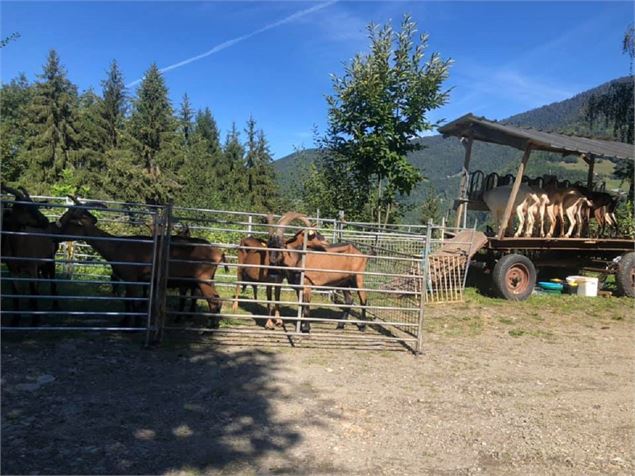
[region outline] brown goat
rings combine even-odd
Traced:
[[[257,300],[257,283],[272,283],[276,286],[266,285],[267,299],[267,312],[270,317],[273,310],[271,304],[273,287],[275,302],[273,308],[275,323],[269,318],[265,324],[265,328],[270,329],[282,325],[279,307],[281,288],[285,275],[281,270],[268,268],[270,264],[268,242],[251,236],[242,239],[238,250],[237,283],[235,293],[235,298],[232,308],[233,313],[237,311],[239,294],[241,286],[240,282],[253,282],[252,286],[255,300]],[[307,248],[316,249],[322,249],[329,244],[319,232],[311,228],[307,234]],[[284,227],[294,220],[299,220],[309,227],[313,226],[305,215],[294,212],[288,212],[275,223],[278,227]],[[285,241],[285,246],[291,249],[302,249],[304,241],[305,230],[299,230],[294,236]],[[268,225],[274,225],[273,216],[267,216]],[[270,228],[270,239],[277,234],[274,229]],[[244,293],[247,284],[243,284],[242,288]]]
[[[302,316],[308,317],[312,286],[328,286],[347,287],[357,290],[361,306],[366,306],[367,300],[367,294],[364,289],[364,274],[368,259],[353,244],[337,244],[325,247],[322,253],[306,253],[304,267],[303,299]],[[270,260],[272,265],[296,268],[302,268],[303,253],[285,246],[274,246],[283,244],[270,241],[270,247],[275,249],[270,250]],[[291,284],[300,285],[300,271],[294,271],[289,273]],[[351,307],[344,309],[338,329],[343,329]],[[344,290],[345,301],[348,306],[353,304],[351,290]],[[310,323],[302,320],[301,332],[310,332]],[[362,319],[366,320],[366,310],[362,307]],[[365,330],[365,324],[358,325],[360,330]],[[280,228],[277,234],[281,234]]]
[[[96,226],[97,219],[83,207],[71,207],[59,220],[63,234],[80,236],[110,263],[114,274],[122,280],[133,283],[148,282],[151,277],[153,254],[152,237],[132,237],[111,235]],[[203,297],[207,300],[210,313],[219,314],[222,303],[212,281],[214,277],[222,252],[197,241],[185,243],[175,240],[170,246],[169,259],[173,261],[169,264],[168,277],[168,286],[176,287],[197,285]],[[143,297],[143,292],[136,284],[125,284],[126,297]],[[216,315],[211,321],[212,327],[217,328],[221,319]],[[93,238],[111,238],[126,239],[126,241],[115,240],[111,241]],[[138,263],[147,263],[143,265],[125,264],[125,262]],[[124,321],[124,325],[128,323],[129,315]]]
[[[2,211],[2,227],[4,231],[11,232],[30,233],[26,235],[19,235],[7,234],[2,237],[1,255],[12,277],[23,277],[33,280],[28,283],[31,296],[30,307],[33,312],[32,317],[32,325],[36,327],[39,323],[36,297],[39,293],[38,278],[42,277],[51,280],[55,278],[55,264],[53,260],[59,246],[59,240],[49,236],[37,236],[55,234],[59,233],[59,229],[54,223],[50,223],[48,219],[39,209],[26,190],[21,186],[19,190],[3,185],[1,191],[14,195],[17,202],[28,202],[33,203],[15,203],[9,208]],[[20,298],[13,298],[14,306],[11,324],[16,326],[19,322]],[[17,283],[11,280],[12,295],[19,295]],[[57,292],[55,281],[50,281],[51,295],[56,296]],[[53,309],[58,309],[58,302],[54,298]],[[15,258],[25,258],[24,260]]]

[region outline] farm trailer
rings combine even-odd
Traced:
[[[568,273],[591,271],[600,273],[604,279],[612,273],[615,277],[618,293],[635,298],[635,240],[628,238],[534,238],[506,237],[506,231],[511,227],[513,206],[521,183],[527,180],[524,173],[532,151],[542,151],[568,155],[579,155],[588,166],[587,187],[593,189],[594,164],[597,158],[635,161],[634,145],[629,144],[554,133],[504,124],[467,114],[438,129],[446,137],[454,136],[460,139],[465,149],[465,155],[460,184],[459,197],[455,202],[456,226],[466,221],[467,210],[488,210],[481,197],[485,188],[496,185],[482,180],[480,190],[469,189],[475,184],[470,178],[470,164],[474,140],[512,147],[524,151],[515,177],[509,177],[513,186],[497,234],[490,237],[481,233],[474,241],[480,245],[478,250],[472,250],[475,268],[482,269],[493,289],[501,297],[513,300],[524,300],[530,296],[535,286],[539,272],[545,275],[562,277]]]

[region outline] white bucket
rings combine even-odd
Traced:
[[[596,297],[598,293],[598,278],[592,277],[584,277],[584,280],[576,280],[578,287],[577,292],[578,296]]]
[[[577,282],[578,283],[587,279],[587,277],[574,275],[575,276],[570,276],[566,277],[567,284],[570,286],[577,286]]]

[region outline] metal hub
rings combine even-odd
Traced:
[[[530,284],[529,280],[530,273],[528,268],[522,264],[518,263],[511,267],[510,267],[506,274],[505,279],[506,286],[509,291],[515,294],[521,294],[527,289]]]

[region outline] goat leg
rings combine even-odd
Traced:
[[[360,303],[362,307],[361,312],[361,320],[366,321],[366,310],[365,306],[367,305],[367,291],[363,290],[364,286],[364,277],[361,273],[355,276],[355,285],[358,290],[357,291]],[[362,332],[366,330],[366,324],[358,324],[358,329]]]
[[[310,309],[309,306],[311,296],[311,292],[310,288],[305,288],[303,291],[303,301],[301,315],[304,318],[309,316]],[[302,320],[300,328],[301,332],[305,333],[309,333],[311,327],[310,322]]]
[[[524,201],[523,204],[518,205],[516,208],[516,215],[519,221],[519,224],[516,232],[513,237],[519,237],[522,233],[522,231],[524,227]]]
[[[350,290],[343,291],[345,302],[347,307],[343,308],[343,312],[341,318],[341,322],[337,325],[336,329],[344,329],[346,320],[347,320],[351,310],[351,306],[353,302],[352,294]]]
[[[14,297],[13,300],[13,311],[16,311],[12,318],[10,322],[11,326],[18,326],[20,319],[20,315],[18,311],[20,310],[20,298]],[[11,285],[12,293],[15,297],[19,294],[17,283],[13,280],[11,280]]]
[[[268,318],[265,324],[265,329],[270,330],[276,329],[271,318],[271,314],[272,310],[271,306],[272,296],[272,287],[268,285],[266,286],[267,304],[267,312]],[[274,309],[278,310],[277,309],[277,304],[274,304]]]
[[[29,285],[31,296],[30,300],[31,308],[34,313],[32,316],[32,321],[31,325],[34,327],[39,326],[40,321],[39,314],[37,314],[38,308],[37,301],[37,297],[39,293],[38,290],[38,283],[31,281]],[[37,273],[36,276],[37,278]]]
[[[280,315],[280,303],[279,305],[281,294],[281,286],[276,286],[274,290],[274,294],[275,298],[274,308],[275,326],[278,327],[283,327],[283,322]],[[282,279],[278,280],[278,284],[282,284]]]

